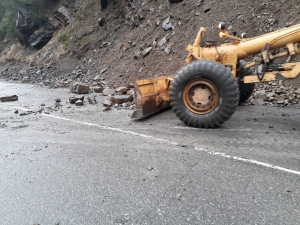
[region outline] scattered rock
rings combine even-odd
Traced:
[[[115,89],[107,87],[103,90],[102,95],[106,96],[110,95],[114,95],[115,93]]]
[[[77,97],[70,97],[69,100],[70,104],[74,104],[79,100],[83,102],[84,100],[84,96],[79,96]]]
[[[162,28],[167,31],[168,30],[173,29],[173,28],[170,17],[166,18],[168,19],[165,19],[162,25]]]
[[[127,95],[117,95],[115,96],[110,98],[111,102],[114,103],[118,104],[122,104],[126,102],[130,102],[134,99],[133,98],[130,94],[129,96]]]
[[[148,168],[148,171],[152,171],[154,168],[152,166],[148,166],[147,170]]]
[[[136,51],[134,54],[134,58],[136,59],[140,58],[141,52],[140,51]]]
[[[95,76],[93,80],[96,81],[100,80],[102,78],[98,75],[96,76]]]
[[[98,25],[100,26],[104,25],[105,22],[105,18],[99,18],[98,21]]]
[[[204,13],[206,13],[210,11],[212,9],[210,8],[206,8],[204,11]]]
[[[182,194],[178,194],[177,196],[177,200],[181,201],[182,199]]]
[[[150,52],[152,49],[152,47],[150,47],[146,48],[146,49],[142,51],[143,58],[147,56]]]
[[[19,114],[20,116],[24,116],[29,115],[35,112],[32,111],[30,110],[26,111],[25,111]]]
[[[90,89],[96,93],[102,93],[104,89],[102,86],[96,86],[94,87],[93,87]]]
[[[70,86],[70,91],[74,93],[82,94],[89,93],[90,89],[88,85],[86,85],[79,83],[71,83]]]
[[[102,110],[104,111],[108,111],[112,109],[110,108],[112,107],[108,106],[104,109]]]
[[[133,26],[138,27],[139,25],[140,17],[137,15],[135,15],[131,17],[131,21]]]
[[[90,104],[97,104],[97,102],[95,96],[92,97],[92,98],[88,96],[87,99]]]
[[[164,50],[165,53],[169,55],[171,53],[172,49],[172,44],[169,44]]]
[[[75,103],[76,106],[82,106],[83,105],[83,101],[79,100],[78,99]]]
[[[101,74],[102,74],[108,70],[108,68],[105,68],[101,70],[100,73]]]
[[[126,94],[128,90],[128,88],[126,87],[119,87],[115,89],[115,90],[117,94],[122,94],[120,95],[125,94]]]
[[[263,105],[261,104],[276,106],[276,105],[283,106],[287,106],[291,105],[298,104],[300,103],[300,95],[298,95],[298,91],[300,91],[300,89],[293,88],[292,86],[286,85],[279,81],[272,81],[272,82],[257,84],[254,91],[253,95],[249,98],[248,102],[255,105]]]
[[[264,105],[264,103],[263,99],[254,99],[250,102],[254,105],[259,106]]]
[[[0,99],[1,102],[14,101],[18,100],[18,96],[16,95],[13,95],[9,96],[1,96]]]
[[[103,103],[102,101],[103,106],[110,106],[111,107],[112,106],[112,102],[110,100],[106,99]]]
[[[164,36],[159,42],[158,40],[158,46],[160,46],[160,47],[167,43],[168,39],[168,36],[170,35],[168,35]]]

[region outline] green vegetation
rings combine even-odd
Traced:
[[[63,43],[64,44],[69,40],[69,36],[66,34],[61,34],[58,39],[58,41]]]
[[[18,9],[18,7],[23,6],[27,6],[29,10],[29,15],[32,19],[33,21],[38,23],[45,22],[47,21],[47,17],[43,12],[43,8],[46,0],[1,0],[0,3],[0,40],[3,40],[5,37],[9,39],[13,37],[14,36],[15,28],[15,21],[14,19]]]
[[[68,34],[62,34],[58,37],[58,41],[62,43],[64,47],[64,49],[67,49],[70,41],[70,38]]]

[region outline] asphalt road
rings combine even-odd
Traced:
[[[27,225],[38,224],[42,225],[101,224],[278,224],[300,224],[300,109],[289,107],[283,108],[273,107],[241,106],[230,120],[219,129],[196,129],[185,126],[170,110],[141,121],[130,120],[129,116],[132,111],[115,109],[105,112],[101,102],[104,97],[97,94],[98,105],[91,105],[86,102],[84,106],[77,107],[67,103],[69,97],[73,95],[66,89],[51,89],[30,85],[0,82],[0,94],[17,94],[20,100],[12,102],[0,102],[0,225]],[[61,106],[55,107],[55,98],[62,98]],[[22,113],[29,110],[37,112],[21,116]],[[43,112],[39,113],[41,104],[45,104]]]

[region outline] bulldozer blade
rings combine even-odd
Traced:
[[[171,81],[173,80],[173,76],[163,76],[151,79],[137,80],[135,81],[134,86],[135,94],[134,94],[136,106],[136,110],[132,113],[131,118],[141,118],[160,111],[169,107],[170,107],[169,93],[169,89]]]

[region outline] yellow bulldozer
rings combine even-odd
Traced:
[[[188,45],[186,49],[189,53],[184,66],[173,76],[165,76],[151,79],[135,80],[135,95],[136,109],[131,117],[134,118],[142,118],[162,110],[171,106],[177,117],[189,126],[203,128],[212,128],[217,127],[227,121],[233,114],[236,110],[238,105],[245,102],[249,98],[253,92],[255,83],[297,78],[300,72],[300,62],[291,61],[291,57],[300,53],[300,24],[289,27],[253,38],[247,38],[243,33],[239,38],[235,33],[231,35],[227,30],[224,22],[220,22],[219,27],[220,31],[219,35],[224,41],[220,42],[206,41],[205,36],[206,28],[201,27],[193,44],[194,45]],[[243,61],[247,58],[252,58],[249,62]],[[279,58],[284,59],[283,63]]]

